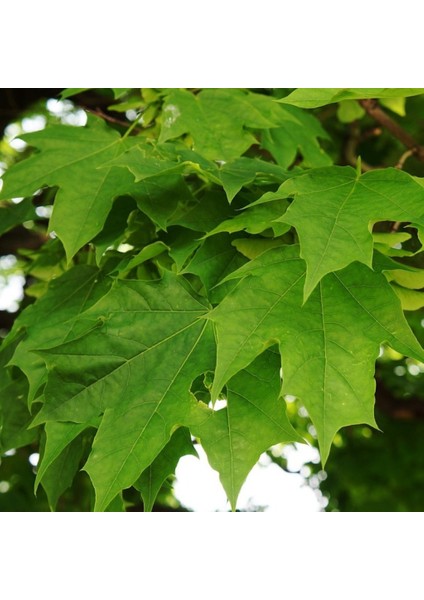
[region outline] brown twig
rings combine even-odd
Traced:
[[[112,123],[117,124],[126,128],[131,124],[127,121],[124,121],[120,119],[118,119],[106,113],[101,109],[97,107],[97,108],[93,109],[86,107],[81,107],[88,112],[105,120]]]
[[[359,101],[359,103],[371,117],[401,142],[405,145],[406,148],[420,160],[424,162],[424,147],[418,144],[415,139],[396,122],[381,108],[375,99],[364,99]]]
[[[408,158],[416,153],[414,151],[413,149],[408,149],[402,154],[397,163],[395,166],[395,168],[399,169],[403,169],[404,164],[407,159]]]

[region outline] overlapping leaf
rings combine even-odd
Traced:
[[[296,228],[300,240],[301,254],[307,264],[307,270],[305,284],[305,300],[325,274],[341,269],[354,261],[359,261],[369,266],[372,264],[373,240],[370,231],[372,224],[377,221],[411,221],[423,223],[424,217],[424,188],[409,175],[397,169],[389,169],[370,171],[360,176],[352,167],[331,167],[320,169],[316,169],[287,181],[279,188],[279,192],[295,198],[292,204],[280,220]]]
[[[219,472],[221,481],[234,511],[239,492],[249,472],[259,459],[260,454],[275,444],[283,442],[299,442],[303,441],[290,424],[286,415],[284,402],[280,396],[281,387],[279,354],[273,350],[267,350],[227,383],[227,407],[204,415],[198,414],[198,423],[193,423],[191,427],[193,434],[199,437],[212,467]]]
[[[108,294],[83,315],[85,319],[104,319],[104,326],[68,343],[42,353],[51,371],[45,391],[45,404],[34,422],[52,421],[90,422],[94,418],[103,415],[86,468],[96,489],[96,509],[104,510],[121,490],[132,485],[164,447],[176,427],[186,423],[196,402],[190,393],[191,382],[199,374],[213,367],[214,345],[210,325],[203,317],[208,308],[188,293],[175,276],[168,275],[161,282],[145,283],[138,281],[117,282]]]
[[[212,394],[215,399],[223,386],[239,371],[244,368],[269,345],[279,342],[283,369],[283,393],[299,397],[305,405],[316,428],[323,461],[327,458],[334,435],[341,427],[356,423],[375,424],[373,412],[374,366],[381,342],[386,342],[400,352],[420,360],[424,359],[424,352],[414,337],[403,315],[399,301],[384,277],[359,264],[354,264],[340,272],[328,275],[323,279],[306,304],[302,305],[302,292],[305,276],[305,264],[298,256],[298,249],[293,246],[269,250],[243,267],[230,277],[243,277],[237,286],[210,315],[217,328],[217,362]]]
[[[59,187],[50,224],[50,230],[55,232],[64,244],[68,259],[72,258],[78,250],[100,232],[115,197],[135,190],[133,180],[129,172],[125,175],[118,169],[111,167],[103,169],[98,168],[122,152],[135,142],[131,139],[124,139],[114,130],[106,126],[103,121],[91,116],[86,127],[53,126],[41,131],[26,134],[20,137],[39,150],[29,158],[15,165],[4,174],[4,185],[0,195],[0,199],[29,196],[44,186]]]
[[[202,91],[197,95],[185,90],[173,90],[167,95],[164,107],[162,127],[159,141],[165,141],[189,134],[195,150],[211,160],[227,161],[239,157],[257,140],[248,130],[272,130],[263,137],[263,146],[269,148],[279,163],[285,168],[290,165],[299,147],[307,159],[320,161],[321,166],[332,161],[320,149],[316,140],[317,136],[326,137],[325,133],[313,116],[301,114],[300,111],[286,110],[270,97],[242,90],[211,89]],[[309,127],[305,128],[305,120]],[[310,127],[313,120],[315,125]]]

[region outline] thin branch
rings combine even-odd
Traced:
[[[395,166],[395,168],[399,169],[403,169],[404,164],[407,159],[408,158],[416,153],[414,151],[413,149],[408,149],[402,154],[397,163]]]
[[[97,107],[96,109],[92,109],[85,106],[79,105],[80,106],[86,111],[99,117],[105,120],[106,121],[128,128],[129,124],[128,121],[124,121],[116,118],[107,114]]]
[[[395,137],[404,144],[407,149],[411,150],[412,154],[416,155],[418,159],[424,162],[424,147],[418,144],[415,139],[396,122],[381,108],[375,99],[365,99],[363,100],[359,100],[359,104],[364,108],[366,112]]]

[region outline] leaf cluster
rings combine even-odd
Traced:
[[[243,482],[261,454],[276,444],[305,443],[305,432],[287,411],[285,396],[296,397],[304,406],[314,426],[323,464],[327,461],[335,435],[344,427],[360,424],[378,428],[374,415],[375,362],[385,347],[422,365],[424,353],[403,312],[423,307],[424,273],[420,255],[424,238],[424,183],[420,177],[387,164],[362,173],[360,158],[353,167],[340,157],[340,136],[325,127],[324,110],[339,107],[335,130],[367,118],[357,100],[374,98],[401,114],[407,97],[422,101],[423,90],[330,90],[160,89],[113,89],[108,111],[88,111],[85,126],[56,123],[20,136],[31,151],[5,171],[0,197],[0,235],[29,224],[41,239],[37,249],[22,251],[20,267],[27,277],[26,303],[0,347],[0,448],[3,453],[32,445],[41,455],[34,488],[43,487],[52,510],[81,476],[93,510],[130,510],[135,496],[141,497],[145,511],[149,511],[183,455],[196,454],[196,444],[201,444],[212,467],[217,470],[233,510]],[[84,98],[87,89],[63,91],[62,98]]]

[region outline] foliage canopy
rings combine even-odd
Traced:
[[[27,447],[41,454],[34,487],[43,487],[51,509],[56,509],[65,490],[84,487],[85,510],[129,510],[141,498],[145,510],[151,510],[182,455],[195,454],[199,442],[219,475],[233,510],[246,475],[270,446],[318,441],[323,465],[330,464],[334,438],[352,425],[380,426],[374,415],[376,360],[403,359],[423,371],[424,351],[420,343],[419,311],[423,306],[424,183],[420,144],[403,144],[422,132],[408,121],[405,98],[415,111],[424,108],[424,90],[400,89],[245,90],[241,89],[118,89],[110,90],[67,90],[61,94],[87,110],[86,124],[78,126],[50,121],[43,129],[18,136],[26,145],[23,155],[10,157],[0,196],[0,235],[9,235],[25,225],[39,241],[34,249],[21,249],[18,268],[27,276],[26,301],[0,346],[0,452]],[[307,411],[315,433],[296,417],[299,404]],[[367,135],[375,140],[361,160],[358,152]],[[403,119],[412,132],[402,136],[396,119]],[[92,95],[104,108],[93,108]]]

